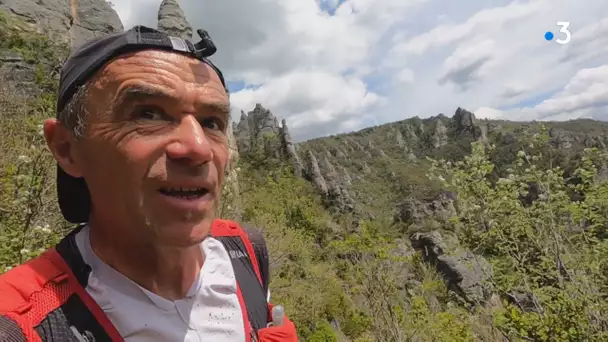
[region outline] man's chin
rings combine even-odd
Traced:
[[[213,220],[213,216],[209,215],[195,220],[193,216],[183,220],[174,220],[160,224],[154,225],[153,230],[155,231],[157,239],[160,244],[185,247],[198,244],[204,240],[210,233]]]

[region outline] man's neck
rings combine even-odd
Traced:
[[[199,245],[187,247],[177,247],[159,246],[147,241],[135,241],[126,237],[108,239],[101,229],[90,229],[90,243],[94,252],[102,261],[147,290],[169,300],[181,299],[185,297],[199,273],[204,261],[204,256]]]

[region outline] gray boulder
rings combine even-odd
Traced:
[[[423,260],[435,266],[437,272],[441,274],[449,289],[454,292],[466,302],[472,305],[480,304],[486,301],[490,294],[489,287],[487,283],[492,274],[492,267],[486,259],[471,252],[457,247],[449,249],[442,236],[437,230],[429,233],[416,233],[411,236],[410,240],[413,248],[417,251],[421,253]]]

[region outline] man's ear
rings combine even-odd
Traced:
[[[43,132],[47,145],[57,162],[65,172],[74,177],[82,177],[82,171],[80,165],[76,162],[75,153],[75,139],[71,131],[64,125],[55,118],[46,119],[43,125]]]

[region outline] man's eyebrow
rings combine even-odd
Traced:
[[[117,104],[119,105],[134,101],[143,100],[151,98],[159,98],[168,99],[176,101],[180,101],[178,97],[165,91],[151,87],[139,85],[132,85],[119,92]],[[206,102],[199,105],[198,110],[207,112],[211,112],[229,117],[231,112],[231,106],[229,102],[216,101],[212,102]]]
[[[141,100],[149,98],[161,98],[177,100],[177,97],[171,94],[156,88],[139,85],[132,85],[120,91],[117,102],[120,104],[138,100]]]
[[[223,102],[206,102],[208,103],[203,103],[198,106],[199,110],[207,112],[212,112],[227,117],[225,118],[229,118],[231,113],[231,107],[229,103]]]

